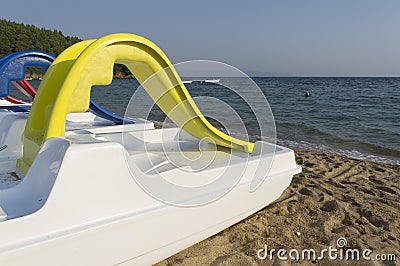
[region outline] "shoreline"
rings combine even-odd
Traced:
[[[336,249],[336,240],[341,237],[346,238],[348,248],[371,249],[374,254],[395,254],[399,261],[400,239],[400,166],[353,159],[341,156],[295,149],[297,163],[303,167],[303,172],[293,177],[292,182],[278,200],[244,220],[205,240],[161,262],[156,265],[161,266],[178,264],[183,265],[256,265],[264,264],[271,265],[287,265],[300,262],[278,260],[276,256],[271,260],[267,259],[263,261],[257,258],[257,251],[267,244],[270,249],[299,249],[312,248],[316,250],[321,250],[330,246]],[[314,261],[318,265],[338,265],[338,261],[330,260],[326,255],[323,260]],[[340,265],[366,265],[364,260],[358,261],[340,261]],[[393,261],[386,265],[396,265]]]
[[[382,164],[395,165],[400,166],[400,157],[397,157],[384,154],[375,154],[362,151],[354,149],[353,150],[347,149],[344,147],[332,147],[329,143],[325,144],[317,144],[302,140],[282,139],[278,137],[276,140],[276,144],[282,146],[290,148],[294,150],[303,151],[308,151],[318,153],[322,153],[328,155],[333,155],[340,156],[351,159],[372,162]],[[155,120],[151,120],[154,124],[156,129],[163,128],[163,123],[159,121]],[[248,137],[251,142],[254,142],[260,140],[260,137],[258,136],[249,135]],[[171,123],[166,127],[175,126],[177,125]]]
[[[394,165],[400,166],[400,157],[395,157],[388,155],[382,154],[378,155],[357,150],[352,150],[336,147],[332,147],[325,144],[316,144],[303,141],[298,141],[278,139],[277,144],[283,146],[288,147],[294,150],[301,151],[305,151],[324,154],[329,155],[333,155],[351,159],[370,162],[387,165]]]

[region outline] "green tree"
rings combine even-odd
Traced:
[[[10,53],[15,52],[34,49],[35,50],[41,50],[57,56],[68,47],[82,40],[75,36],[66,36],[59,30],[51,30],[43,28],[39,28],[33,25],[26,25],[22,23],[18,23],[2,19],[0,19],[0,57]],[[115,65],[114,72],[127,76],[131,74],[129,70],[124,65]],[[30,68],[28,73],[30,72],[37,73],[35,69]]]

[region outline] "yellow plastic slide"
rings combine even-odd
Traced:
[[[24,132],[23,158],[18,160],[17,167],[21,172],[26,173],[46,139],[53,137],[65,137],[65,123],[67,114],[73,112],[85,112],[89,109],[90,93],[92,85],[107,85],[111,83],[113,78],[113,69],[114,63],[125,64],[156,103],[170,119],[188,133],[199,139],[210,138],[218,145],[240,150],[251,153],[255,144],[230,137],[212,126],[202,114],[196,105],[167,57],[155,44],[144,38],[133,34],[112,34],[99,39],[80,42],[68,48],[55,60],[46,73],[34,101]]]

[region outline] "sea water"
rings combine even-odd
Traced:
[[[352,158],[361,159],[392,164],[400,164],[400,78],[344,77],[335,78],[331,77],[322,78],[314,77],[267,77],[265,78],[252,78],[264,94],[269,103],[276,123],[277,141],[280,144],[311,150],[342,155]],[[259,131],[250,109],[244,106],[243,100],[228,89],[220,85],[225,82],[222,77],[220,83],[204,83],[195,81],[185,85],[193,97],[204,96],[216,98],[231,105],[233,109],[238,110],[248,130],[250,137],[257,138]],[[99,103],[118,114],[124,114],[131,97],[139,85],[135,79],[115,79],[110,86],[97,86],[92,89],[92,97]],[[164,116],[160,110],[155,107],[149,118],[156,121],[164,121]],[[310,92],[311,97],[305,97],[306,90]],[[214,106],[216,114],[219,110],[219,106]],[[33,81],[34,86],[38,87],[38,82]]]

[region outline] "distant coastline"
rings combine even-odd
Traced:
[[[114,73],[113,77],[119,79],[133,79],[135,78],[133,74],[130,73],[130,74],[123,73],[122,71],[118,71]]]
[[[135,79],[134,75],[132,74],[127,74],[118,71],[114,73],[113,78],[118,79]],[[31,74],[26,74],[25,77],[26,80],[42,80],[44,76],[44,74],[42,73],[29,73]]]

